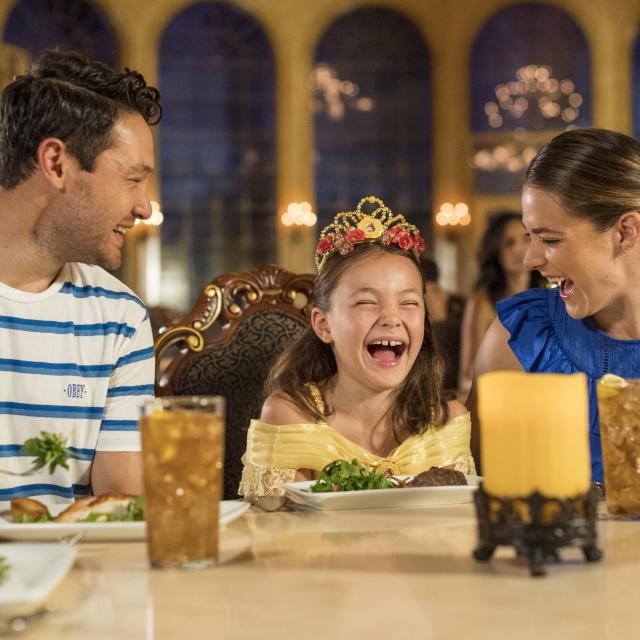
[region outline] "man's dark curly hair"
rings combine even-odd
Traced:
[[[140,73],[127,69],[123,72],[117,72],[103,63],[90,60],[77,53],[49,50],[36,59],[25,74],[17,77],[4,89],[0,98],[0,187],[9,191],[28,178],[35,169],[38,145],[48,137],[56,137],[63,141],[82,169],[90,172],[94,170],[96,157],[111,145],[111,131],[117,119],[125,113],[139,113],[149,125],[158,124],[162,114],[159,90],[148,85]]]

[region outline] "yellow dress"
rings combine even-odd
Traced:
[[[423,434],[410,436],[384,458],[372,453],[338,433],[325,422],[281,425],[272,425],[256,420],[252,421],[248,432],[246,453],[243,458],[244,466],[239,490],[239,494],[248,500],[264,496],[283,496],[285,484],[294,480],[297,469],[310,469],[318,472],[327,464],[338,459],[351,460],[355,458],[361,464],[367,464],[380,472],[389,471],[394,475],[415,475],[432,467],[450,465],[466,474],[475,474],[475,466],[469,447],[471,427],[470,415],[466,413],[451,419],[441,427],[428,427]],[[309,385],[319,411],[324,414],[324,405],[318,389]]]

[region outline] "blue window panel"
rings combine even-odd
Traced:
[[[46,49],[51,48],[77,51],[92,59],[96,59],[116,67],[118,60],[117,40],[112,25],[96,4],[81,0],[19,0],[9,14],[3,39],[9,43],[25,49],[34,57]]]
[[[327,64],[336,70],[339,80],[357,83],[360,97],[371,98],[375,103],[370,111],[346,108],[343,119],[332,119],[324,108],[317,111],[315,117],[316,163],[316,197],[320,227],[329,224],[336,212],[353,208],[361,198],[367,195],[378,195],[393,209],[403,213],[429,237],[431,233],[432,166],[431,113],[431,75],[430,56],[423,38],[413,23],[400,13],[380,7],[364,7],[348,13],[331,24],[322,36],[315,53],[315,64]]]

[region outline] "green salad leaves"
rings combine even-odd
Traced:
[[[63,436],[45,431],[42,431],[39,437],[31,438],[25,441],[21,448],[24,453],[35,458],[31,468],[28,473],[32,473],[48,465],[49,469],[49,473],[53,473],[58,465],[68,470],[68,458],[79,458],[80,456],[66,447],[66,440]]]
[[[125,515],[121,515],[110,513],[92,512],[80,522],[119,522],[142,521],[144,520],[144,500],[143,496],[135,496],[127,506],[127,511]]]
[[[316,482],[310,487],[310,491],[316,493],[325,492],[382,489],[396,487],[395,483],[383,473],[377,473],[370,467],[365,465],[359,466],[358,461],[354,459],[350,462],[343,460],[336,460],[330,463],[323,468]]]

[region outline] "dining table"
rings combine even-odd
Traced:
[[[265,512],[254,506],[220,532],[220,553],[218,565],[201,570],[149,569],[145,542],[79,543],[75,565],[49,598],[50,612],[29,623],[20,636],[32,640],[152,640],[245,639],[249,640],[322,639],[376,640],[431,639],[538,639],[623,640],[640,637],[640,522],[609,518],[602,503],[598,523],[598,543],[605,555],[600,562],[586,563],[579,548],[560,549],[561,561],[549,565],[546,577],[531,577],[526,563],[511,548],[500,547],[489,562],[478,562],[471,556],[477,541],[477,522],[472,503],[409,508],[358,509],[321,511],[305,508]]]

